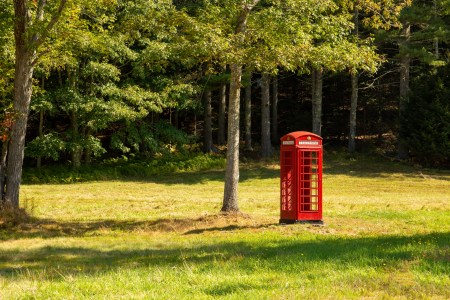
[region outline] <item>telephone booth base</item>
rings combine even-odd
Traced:
[[[280,219],[279,222],[279,224],[283,225],[292,224],[308,224],[317,226],[321,226],[325,224],[324,223],[322,220],[300,220],[284,219]]]

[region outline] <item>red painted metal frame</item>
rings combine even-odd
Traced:
[[[280,223],[290,223],[300,221],[322,221],[322,176],[323,166],[322,159],[323,155],[322,138],[319,136],[309,132],[300,131],[287,134],[281,138],[280,155]]]

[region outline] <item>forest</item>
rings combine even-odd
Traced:
[[[0,111],[2,150],[0,177],[2,199],[18,202],[18,190],[23,166],[40,168],[47,165],[70,165],[74,168],[117,159],[156,159],[173,154],[199,151],[221,154],[227,152],[227,185],[233,186],[239,155],[260,159],[275,156],[280,137],[292,131],[305,130],[323,136],[326,147],[344,148],[349,152],[375,153],[417,165],[445,168],[450,167],[450,130],[449,49],[450,1],[446,0],[187,0],[101,0],[17,1],[8,0],[0,2]]]
[[[0,299],[450,299],[450,0],[0,0]]]

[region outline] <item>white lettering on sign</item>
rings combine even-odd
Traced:
[[[282,144],[285,145],[294,145],[295,144],[294,140],[289,140],[291,141],[283,141]]]
[[[319,141],[299,141],[299,144],[302,145],[319,145]]]

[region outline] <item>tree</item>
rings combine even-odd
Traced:
[[[206,154],[212,151],[212,145],[213,147],[212,138],[212,107],[211,102],[212,100],[211,91],[208,87],[204,92],[203,95],[204,117],[204,137],[203,150]]]
[[[227,160],[225,180],[223,204],[221,210],[224,212],[228,212],[239,211],[238,200],[239,165],[239,133],[240,96],[242,69],[242,63],[238,61],[230,64],[230,90],[229,94],[228,127]],[[243,46],[244,41],[244,34],[246,33],[247,21],[249,14],[254,7],[258,4],[259,0],[254,0],[250,4],[243,1],[240,3],[234,33],[237,37],[238,49]]]
[[[15,65],[14,88],[13,106],[14,122],[11,128],[11,140],[8,151],[6,189],[3,201],[15,208],[19,208],[19,193],[24,155],[25,137],[32,92],[32,81],[34,68],[41,55],[40,49],[57,23],[66,5],[67,0],[60,0],[56,8],[47,4],[47,0],[39,0],[35,9],[29,6],[30,2],[25,0],[14,0],[14,28],[15,50]],[[45,18],[44,14],[49,8],[51,15],[49,19]],[[34,13],[35,17],[31,17]]]
[[[411,33],[411,24],[408,22],[404,22],[402,25],[401,36],[402,40],[399,44],[400,52],[400,61],[399,65],[400,83],[399,94],[400,98],[399,105],[399,113],[400,119],[404,117],[406,106],[409,100],[409,96],[410,90],[409,86],[410,78],[410,72],[411,58],[410,54],[403,49],[407,47],[409,42]],[[398,159],[406,159],[408,150],[406,149],[405,145],[401,136],[399,136],[398,143]]]
[[[221,83],[219,89],[219,100],[218,121],[218,144],[223,145],[221,144],[225,144],[226,140],[225,134],[226,132],[226,103],[227,97],[226,92],[227,84],[225,83]],[[224,68],[224,71],[226,71],[226,68]]]
[[[271,127],[270,118],[270,74],[266,73],[262,74],[261,90],[262,94],[261,95],[261,154],[263,158],[267,158],[272,155],[271,136],[270,131]]]
[[[352,70],[351,75],[351,92],[349,122],[348,152],[352,153],[355,152],[356,146],[355,144],[356,132],[357,104],[358,102],[358,78],[359,76],[357,70]],[[354,25],[353,33],[355,38],[358,39],[359,37],[359,9],[356,5],[354,8],[354,15],[353,19]]]
[[[411,95],[410,88],[410,70],[413,64],[413,60],[417,60],[428,65],[436,67],[446,64],[441,60],[439,46],[439,42],[448,42],[449,25],[446,19],[448,16],[448,2],[439,0],[433,1],[425,1],[419,0],[410,3],[403,9],[399,17],[401,23],[401,27],[396,38],[398,46],[399,73],[400,77],[399,102],[399,116],[400,120],[406,118],[406,109]],[[403,159],[407,158],[409,150],[405,141],[402,135],[402,131],[398,132],[398,145],[397,154],[398,158]]]
[[[272,82],[272,95],[271,99],[272,99],[271,105],[271,109],[272,113],[271,112],[272,117],[271,126],[272,124],[271,133],[272,143],[279,143],[278,138],[279,140],[278,133],[278,80],[277,76],[274,76]]]
[[[253,150],[252,145],[252,132],[251,119],[252,113],[251,115],[252,99],[252,74],[251,72],[247,70],[245,75],[244,94],[244,101],[245,109],[244,107],[245,139],[245,149],[248,150],[252,151]]]
[[[319,67],[312,70],[312,132],[320,136],[322,128],[322,99],[323,77],[323,67]]]

